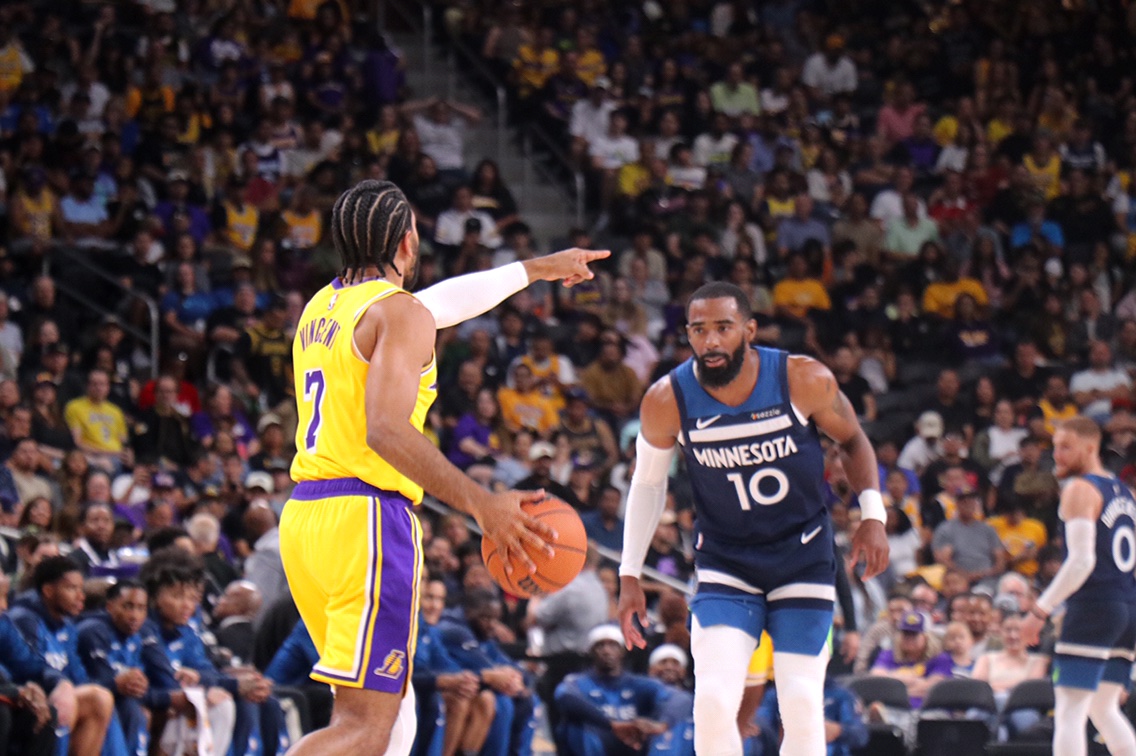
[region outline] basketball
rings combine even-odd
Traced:
[[[535,572],[529,572],[527,567],[513,560],[513,574],[506,574],[504,562],[495,545],[488,539],[482,539],[482,554],[485,565],[496,582],[508,593],[524,598],[554,593],[572,581],[582,569],[586,558],[587,538],[583,524],[577,512],[569,505],[560,499],[549,497],[537,503],[523,506],[524,511],[535,519],[551,527],[558,535],[553,543],[554,553],[551,557],[525,548],[536,567]]]

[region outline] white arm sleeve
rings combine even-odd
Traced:
[[[522,262],[515,262],[500,267],[444,280],[416,294],[416,298],[430,310],[434,317],[438,329],[444,329],[478,316],[492,309],[511,296],[529,285],[528,274]]]
[[[627,498],[624,521],[624,538],[621,563],[619,570],[619,576],[640,577],[649,546],[665,506],[668,475],[675,448],[659,449],[650,445],[640,433],[636,441],[636,463]]]
[[[1065,523],[1065,537],[1068,554],[1064,562],[1049,586],[1035,603],[1043,612],[1049,613],[1080,588],[1094,569],[1096,560],[1096,521],[1086,518],[1073,518]]]

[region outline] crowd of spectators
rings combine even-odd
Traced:
[[[595,280],[566,291],[540,282],[491,313],[438,335],[440,396],[426,429],[452,461],[488,487],[542,488],[579,508],[596,549],[580,578],[555,596],[526,602],[500,592],[480,561],[478,540],[461,517],[423,510],[426,562],[418,668],[422,752],[525,753],[541,720],[562,754],[669,751],[689,746],[689,640],[685,591],[692,579],[694,516],[680,466],[650,550],[652,613],[648,652],[624,655],[614,628],[622,510],[633,461],[638,402],[646,386],[691,355],[682,333],[683,298],[709,279],[732,280],[752,297],[761,339],[829,363],[876,445],[889,511],[892,568],[872,581],[843,570],[832,674],[873,672],[902,680],[916,705],[941,677],[985,678],[999,696],[1047,671],[1053,627],[1036,650],[1022,647],[1016,622],[1061,563],[1050,445],[1055,422],[1085,413],[1105,428],[1105,466],[1136,483],[1136,283],[1131,264],[1136,236],[1136,103],[1128,70],[1136,19],[1121,2],[952,3],[720,2],[512,4],[466,1],[439,7],[442,31],[477,51],[509,85],[512,117],[553,133],[587,177],[596,226],[571,230],[564,242],[615,252]],[[414,203],[423,244],[419,285],[542,253],[494,162],[466,155],[466,132],[483,117],[478,107],[407,90],[401,59],[350,0],[71,4],[18,0],[0,7],[0,552],[6,608],[0,619],[0,728],[8,752],[119,753],[187,749],[194,710],[208,710],[216,744],[279,750],[329,714],[329,691],[306,680],[315,650],[291,604],[280,563],[276,523],[287,496],[296,411],[290,364],[292,330],[307,295],[337,272],[326,228],[331,203],[353,181],[386,176]],[[858,511],[838,455],[829,453],[826,476],[839,547],[857,527]],[[834,754],[862,746],[862,735],[839,706],[829,716]],[[774,695],[738,723],[755,741],[777,731]],[[160,345],[156,364],[148,348],[149,300],[159,309]],[[1035,726],[1016,719],[1007,735]]]

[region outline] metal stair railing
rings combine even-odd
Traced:
[[[67,263],[76,265],[122,292],[127,300],[132,297],[141,301],[146,307],[149,314],[150,326],[147,332],[125,321],[121,323],[123,330],[128,334],[149,345],[151,378],[156,378],[159,370],[160,322],[157,303],[150,297],[125,286],[116,278],[79,251],[69,246],[60,245],[53,248],[52,252],[44,257],[43,266],[43,274],[53,278],[57,290],[89,310],[104,316],[117,314],[96,302],[76,288],[51,274],[52,264],[61,262],[59,257],[65,257]]]
[[[528,193],[531,178],[530,169],[533,165],[547,182],[559,185],[558,177],[532,155],[534,139],[572,178],[572,190],[569,194],[573,201],[576,225],[583,226],[585,211],[585,176],[552,137],[536,123],[518,124],[522,139],[523,169],[523,192]],[[478,77],[494,90],[496,101],[496,148],[498,162],[505,157],[508,127],[507,92],[505,83],[489,69],[476,53],[459,40],[447,35],[445,39],[447,74],[447,97],[452,98],[455,87],[455,78],[459,61],[464,74]],[[420,19],[399,0],[384,3],[384,9],[394,10],[409,28],[420,27],[423,47],[423,74],[428,77],[431,73],[433,42],[434,14],[432,6],[427,3],[420,4]]]

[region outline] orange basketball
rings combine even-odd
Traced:
[[[526,551],[536,566],[535,572],[529,572],[527,567],[513,560],[513,573],[506,575],[504,562],[493,543],[487,539],[482,539],[482,554],[486,567],[496,582],[508,593],[523,598],[554,593],[572,581],[582,569],[586,558],[587,538],[583,523],[575,510],[562,500],[551,496],[537,503],[523,506],[525,512],[535,519],[551,527],[558,535],[553,543],[554,553],[551,557],[526,547]]]

